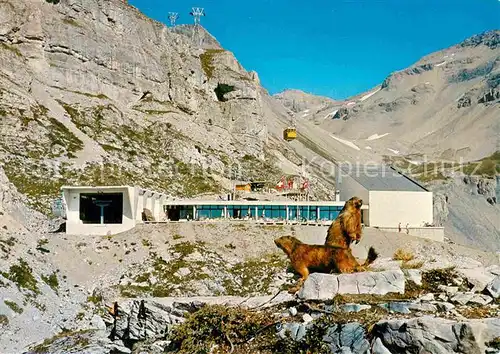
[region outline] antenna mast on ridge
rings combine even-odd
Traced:
[[[176,21],[179,17],[178,13],[174,12],[169,12],[169,16],[168,17],[170,21],[171,26],[174,27],[176,22]]]
[[[193,7],[192,10],[193,11],[189,14],[191,15],[195,18],[194,19],[195,26],[198,26],[200,23],[201,17],[204,16],[205,16],[204,9],[199,7]]]

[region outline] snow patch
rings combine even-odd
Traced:
[[[447,63],[447,61],[442,61],[444,62],[435,65],[435,67],[439,67]]]
[[[357,104],[354,102],[349,102],[345,105],[350,106]]]
[[[307,109],[302,112],[304,113],[309,113],[310,111],[310,109]]]
[[[353,143],[347,140],[342,139],[334,136],[333,135],[329,135],[333,138],[338,141],[342,143],[359,151],[361,149]]]
[[[421,164],[417,161],[412,160],[408,160],[408,162],[414,165],[418,165]]]
[[[395,150],[390,148],[387,148],[388,150],[397,155],[398,153],[399,155],[399,150]]]
[[[372,135],[366,139],[367,141],[376,140],[386,136],[390,134],[391,133],[386,133],[382,135],[374,134]]]
[[[369,150],[373,150],[372,149],[370,146],[366,146],[365,149]]]
[[[362,97],[361,97],[360,101],[363,101],[369,98],[381,90],[381,88],[379,88],[375,91],[365,95]]]
[[[426,85],[430,85],[432,83],[428,82],[425,82]]]
[[[309,115],[310,114],[306,113],[302,115],[302,118],[309,116]]]

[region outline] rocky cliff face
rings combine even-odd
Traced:
[[[191,196],[203,193],[219,193],[230,187],[230,178],[277,181],[280,173],[275,152],[286,149],[279,130],[286,127],[268,106],[275,103],[263,99],[267,94],[261,87],[256,74],[245,70],[230,52],[223,49],[215,38],[201,28],[182,26],[171,29],[146,17],[134,8],[120,1],[91,0],[87,1],[64,0],[56,4],[41,0],[29,2],[7,1],[1,3],[0,50],[0,114],[2,118],[2,138],[0,142],[0,159],[10,180],[41,209],[46,209],[48,198],[56,196],[61,183],[113,184],[117,183],[136,184],[163,190],[175,195]],[[277,128],[271,132],[267,128],[273,121]],[[286,162],[294,168],[294,162]]]

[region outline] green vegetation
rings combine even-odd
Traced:
[[[94,303],[92,304],[99,305],[103,300],[103,298],[101,294],[94,292],[93,294],[87,297],[87,302]]]
[[[448,178],[445,174],[446,171],[460,171],[467,175],[470,175],[486,177],[493,177],[500,172],[500,150],[480,160],[463,164],[456,162],[443,161],[437,162],[425,162],[418,164],[414,164],[409,161],[409,157],[400,157],[384,156],[384,162],[393,166],[397,169],[407,174],[413,175],[420,181],[424,183],[439,180],[447,180]]]
[[[470,175],[476,175],[489,177],[493,177],[500,173],[500,151],[496,151],[495,153],[476,162],[469,163],[464,166],[464,173]]]
[[[69,349],[73,350],[82,349],[90,344],[89,334],[94,331],[92,330],[72,331],[64,330],[62,332],[57,334],[51,338],[46,339],[40,344],[35,346],[31,349],[33,353],[41,354],[48,353],[50,349],[50,346],[57,342],[66,338],[71,338],[71,342],[68,342]]]
[[[75,19],[71,18],[64,18],[62,22],[69,25],[76,27],[82,27]]]
[[[23,310],[19,305],[18,306],[15,302],[7,300],[4,300],[5,305],[7,305],[10,309],[19,314],[20,314],[24,311]]]
[[[237,308],[229,308],[219,305],[207,306],[202,306],[202,308],[188,317],[185,322],[173,328],[172,332],[167,338],[173,342],[168,349],[180,353],[208,353],[214,345],[218,345],[220,349],[224,352],[228,351],[232,345],[248,341],[260,331],[272,323],[273,314],[264,312],[253,312]]]
[[[486,346],[494,349],[500,350],[500,337],[496,337],[491,341],[487,343],[486,342]]]
[[[135,285],[122,285],[118,287],[123,297],[135,297],[149,295],[157,297],[177,296],[181,293],[195,295],[200,282],[215,276],[221,279],[224,289],[218,295],[232,295],[243,296],[251,294],[268,294],[272,293],[271,286],[275,281],[275,274],[286,267],[288,263],[286,257],[279,254],[271,254],[253,259],[248,259],[233,265],[228,265],[225,260],[216,253],[207,249],[206,245],[202,242],[193,243],[188,241],[184,241],[170,246],[170,252],[174,253],[174,257],[167,262],[152,251],[149,264],[153,271],[149,272],[140,272],[132,278]],[[192,258],[193,254],[202,255]],[[156,281],[154,283],[150,282],[153,277]]]
[[[19,50],[19,49],[15,47],[4,42],[0,42],[0,48],[10,51],[16,55],[16,56],[21,57],[22,57],[22,53]]]
[[[422,272],[422,289],[426,292],[439,292],[439,285],[451,285],[455,284],[456,280],[461,278],[460,276],[454,267],[447,267],[449,268],[435,269]],[[459,291],[469,291],[464,284],[459,286]]]
[[[57,276],[58,275],[54,272],[48,276],[42,275],[41,277],[44,282],[55,292],[57,293],[58,292],[59,284]]]
[[[57,4],[61,1],[59,0],[46,0],[46,2],[53,4]]]
[[[7,326],[9,323],[8,317],[6,315],[2,314],[0,314],[0,328],[3,327]]]
[[[213,60],[216,55],[225,51],[221,49],[208,49],[202,54],[200,56],[201,65],[208,79],[212,79],[215,68],[213,64]]]
[[[79,91],[67,89],[68,88],[64,88],[57,86],[52,85],[52,86],[49,87],[55,88],[60,90],[77,94],[92,98],[105,99],[109,99],[109,97],[102,93],[96,94]],[[80,26],[79,23],[78,26]],[[69,23],[72,24],[74,23]]]
[[[230,277],[223,280],[223,285],[225,289],[225,293],[220,295],[246,296],[250,293],[269,294],[271,286],[275,280],[274,275],[281,269],[286,269],[289,263],[287,259],[280,254],[273,253],[265,256],[253,259],[249,259],[238,263],[228,270]]]
[[[39,294],[40,292],[37,285],[37,282],[32,273],[32,270],[26,262],[21,258],[19,258],[19,264],[15,264],[10,266],[9,272],[0,273],[4,276],[3,277],[10,280],[16,284],[19,290],[24,289],[30,290],[35,294]]]
[[[5,240],[0,240],[0,250],[5,253],[8,254],[10,251],[10,247],[12,247],[15,245],[16,241],[16,239],[12,236]]]

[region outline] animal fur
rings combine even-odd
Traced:
[[[377,259],[378,255],[372,246],[369,250],[368,256],[365,262],[361,266],[357,261],[349,248],[344,248],[336,246],[314,245],[306,244],[292,236],[283,236],[274,240],[277,247],[284,251],[290,260],[294,269],[301,277],[297,285],[289,290],[292,293],[296,292],[311,273],[315,272],[328,273],[348,273],[364,271],[368,265]]]
[[[352,242],[359,243],[362,235],[361,216],[361,208],[363,201],[357,197],[353,197],[347,201],[336,219],[330,226],[327,232],[327,236],[325,241],[325,245],[334,246],[339,246],[345,248],[349,248]]]

